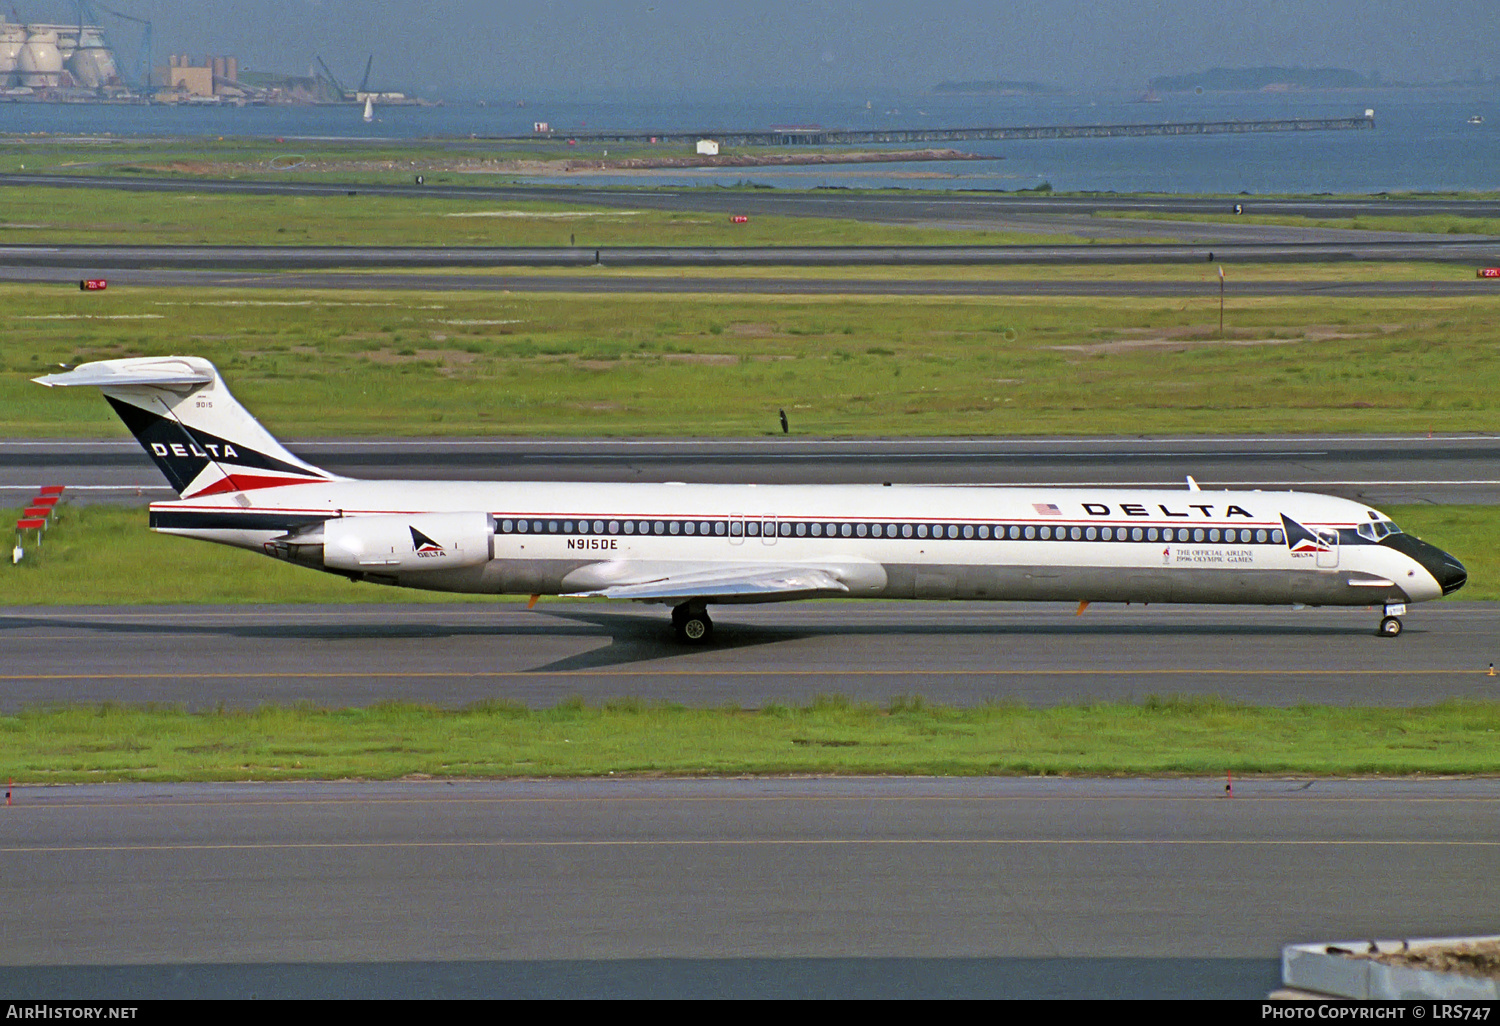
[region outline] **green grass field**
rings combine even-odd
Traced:
[[[595,708],[573,699],[544,710],[497,702],[454,711],[395,704],[348,710],[279,707],[194,713],[162,708],[82,707],[31,710],[0,716],[1,772],[21,785],[121,781],[562,777],[620,775],[849,774],[964,775],[1333,775],[1490,774],[1500,769],[1500,703],[1448,703],[1416,709],[1252,708],[1212,699],[1148,699],[1142,702],[1030,709],[1005,704],[959,709],[930,706],[918,698],[899,699],[882,708],[831,697],[804,707],[693,709],[624,699]]]
[[[420,268],[402,271],[412,275],[490,277],[557,277],[560,273],[585,285],[599,279],[714,279],[906,281],[1091,281],[1168,282],[1204,285],[1217,302],[1218,268],[1225,268],[1228,301],[1237,302],[1236,286],[1246,283],[1273,281],[1361,282],[1386,281],[1443,282],[1474,279],[1472,265],[1432,262],[1356,262],[1291,264],[1237,263],[1216,260],[1213,264],[1202,262],[1159,264],[1083,264],[903,265],[811,266],[617,267],[604,264],[566,269],[529,266]],[[343,273],[382,274],[384,269],[354,268]]]
[[[147,138],[119,136],[68,137],[0,135],[0,171],[129,177],[192,179],[246,179],[411,184],[419,171],[428,184],[489,184],[514,178],[498,169],[509,161],[545,162],[602,158],[606,148],[616,158],[681,155],[691,148],[627,143],[566,145],[565,140],[522,140],[499,142],[465,139],[377,140],[190,136]],[[768,148],[757,152],[786,152]]]
[[[88,294],[64,285],[0,285],[0,436],[118,436],[122,430],[98,395],[44,390],[27,380],[61,364],[131,355],[193,354],[216,361],[234,392],[272,432],[286,438],[336,436],[752,436],[779,432],[776,410],[785,408],[798,436],[1057,435],[1176,433],[1493,431],[1500,420],[1500,344],[1500,298],[1348,299],[1235,299],[1227,305],[1225,338],[1217,335],[1217,299],[1170,299],[686,296],[123,288]]]
[[[13,187],[0,189],[6,208],[0,216],[0,244],[36,243],[193,245],[583,246],[956,245],[1038,244],[1076,242],[1075,236],[912,227],[835,219],[758,216],[736,225],[727,214],[618,209],[546,202],[356,195],[333,197],[134,192],[125,190]]]
[[[74,506],[64,503],[39,548],[28,531],[26,557],[19,565],[0,564],[0,607],[20,605],[131,604],[413,602],[495,602],[495,597],[455,596],[359,583],[237,549],[151,532],[144,509],[100,505]],[[1384,509],[1406,530],[1456,555],[1469,570],[1469,582],[1461,591],[1441,601],[1500,600],[1500,511],[1492,507],[1411,505]],[[18,510],[0,510],[13,523]],[[153,568],[148,578],[140,572],[146,566]]]
[[[1500,219],[1447,214],[1419,215],[1400,215],[1364,214],[1351,218],[1314,218],[1301,215],[1236,214],[1193,214],[1151,213],[1132,211],[1103,211],[1098,216],[1131,220],[1181,221],[1276,225],[1281,226],[1438,234],[1500,235]]]

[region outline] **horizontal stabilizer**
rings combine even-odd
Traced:
[[[145,386],[178,387],[211,384],[215,377],[213,368],[200,360],[189,361],[174,358],[150,359],[137,359],[91,362],[66,372],[47,375],[33,379],[36,383],[48,386],[138,387]]]
[[[756,567],[694,572],[662,577],[649,581],[613,585],[571,593],[576,597],[604,597],[618,599],[659,600],[699,598],[709,600],[743,598],[757,596],[793,598],[846,594],[851,590],[828,571],[812,567]]]

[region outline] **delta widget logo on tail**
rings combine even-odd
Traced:
[[[106,398],[179,494],[188,498],[330,480],[334,477],[309,465],[290,462],[296,458],[267,436],[270,452],[262,452],[250,444],[213,433],[106,393]]]

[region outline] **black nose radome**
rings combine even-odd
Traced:
[[[1467,580],[1467,572],[1463,565],[1450,555],[1437,549],[1442,561],[1436,565],[1424,561],[1423,564],[1440,584],[1444,595],[1450,594],[1463,586]]]
[[[1439,548],[1407,534],[1394,534],[1386,537],[1382,543],[1396,549],[1417,561],[1439,584],[1444,595],[1450,594],[1463,586],[1467,580],[1467,570],[1457,559]]]

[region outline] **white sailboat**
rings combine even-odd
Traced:
[[[373,97],[366,96],[363,118],[364,123],[370,123],[374,121],[373,104]]]

